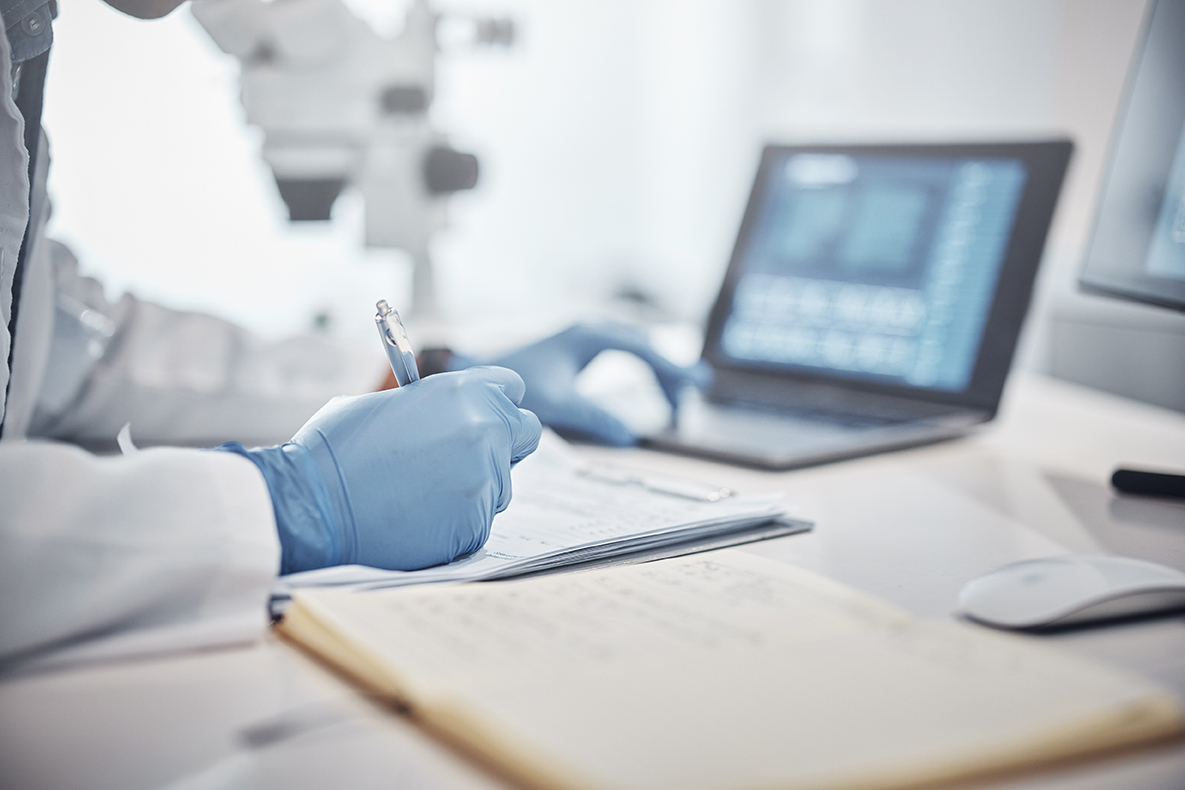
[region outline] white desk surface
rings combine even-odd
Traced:
[[[814,532],[750,545],[745,550],[815,570],[906,607],[921,616],[950,617],[962,583],[1008,561],[1066,551],[1123,553],[1185,569],[1185,505],[1112,496],[1106,483],[1116,463],[1185,469],[1185,416],[1047,379],[1018,376],[1009,384],[1000,419],[965,440],[788,473],[767,473],[641,450],[584,449],[635,466],[695,477],[744,491],[782,490],[816,526]],[[0,786],[7,788],[322,788],[485,788],[502,786],[292,647],[274,638],[254,647],[13,678],[0,683]],[[1185,617],[1178,616],[1041,637],[1059,646],[1112,662],[1162,682],[1185,698]],[[1185,744],[1172,745],[991,785],[998,788],[1185,788]],[[263,744],[245,745],[244,731],[263,725],[278,734]]]

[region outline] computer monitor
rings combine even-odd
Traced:
[[[1088,290],[1185,311],[1185,0],[1158,0],[1149,15],[1142,48],[1129,79],[1126,105],[1120,117],[1092,237],[1080,282]]]
[[[1178,310],[1185,311],[1185,0],[1158,0],[1148,16],[1143,44],[1130,77],[1126,103],[1119,122],[1090,245],[1080,281],[1085,289]],[[1185,497],[1185,476],[1119,469],[1111,480],[1120,492]]]

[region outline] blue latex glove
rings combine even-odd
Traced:
[[[706,386],[710,379],[710,370],[705,364],[686,369],[672,363],[652,349],[641,328],[619,323],[579,324],[546,339],[495,359],[489,363],[513,369],[524,379],[527,389],[521,406],[534,412],[544,424],[562,433],[617,446],[632,446],[639,438],[620,420],[576,392],[576,377],[603,350],[619,350],[634,354],[651,366],[663,391],[673,408],[676,404],[679,391],[686,385]],[[457,358],[454,367],[464,366],[464,358]]]
[[[248,449],[235,442],[216,448],[246,456],[260,468],[271,494],[282,548],[282,574],[354,562],[387,569],[412,570],[448,562],[481,547],[488,538],[493,516],[507,507],[511,497],[510,467],[536,449],[542,428],[534,414],[517,408],[525,390],[523,380],[510,369],[484,367],[433,376],[398,389],[333,399],[306,423],[290,442],[277,447]]]

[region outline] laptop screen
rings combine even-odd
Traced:
[[[749,234],[738,250],[735,285],[719,339],[719,352],[737,363],[810,372],[958,393],[969,386],[1028,173],[1023,158],[943,157],[873,153],[784,152],[769,166]]]

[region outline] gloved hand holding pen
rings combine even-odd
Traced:
[[[511,496],[510,466],[536,449],[542,430],[537,416],[517,407],[526,390],[522,378],[509,369],[479,367],[424,379],[402,388],[331,400],[286,445],[248,450],[236,442],[217,448],[246,456],[262,471],[271,495],[282,548],[282,574],[352,562],[388,569],[411,570],[448,562],[481,546],[487,540],[494,515],[507,507]]]

